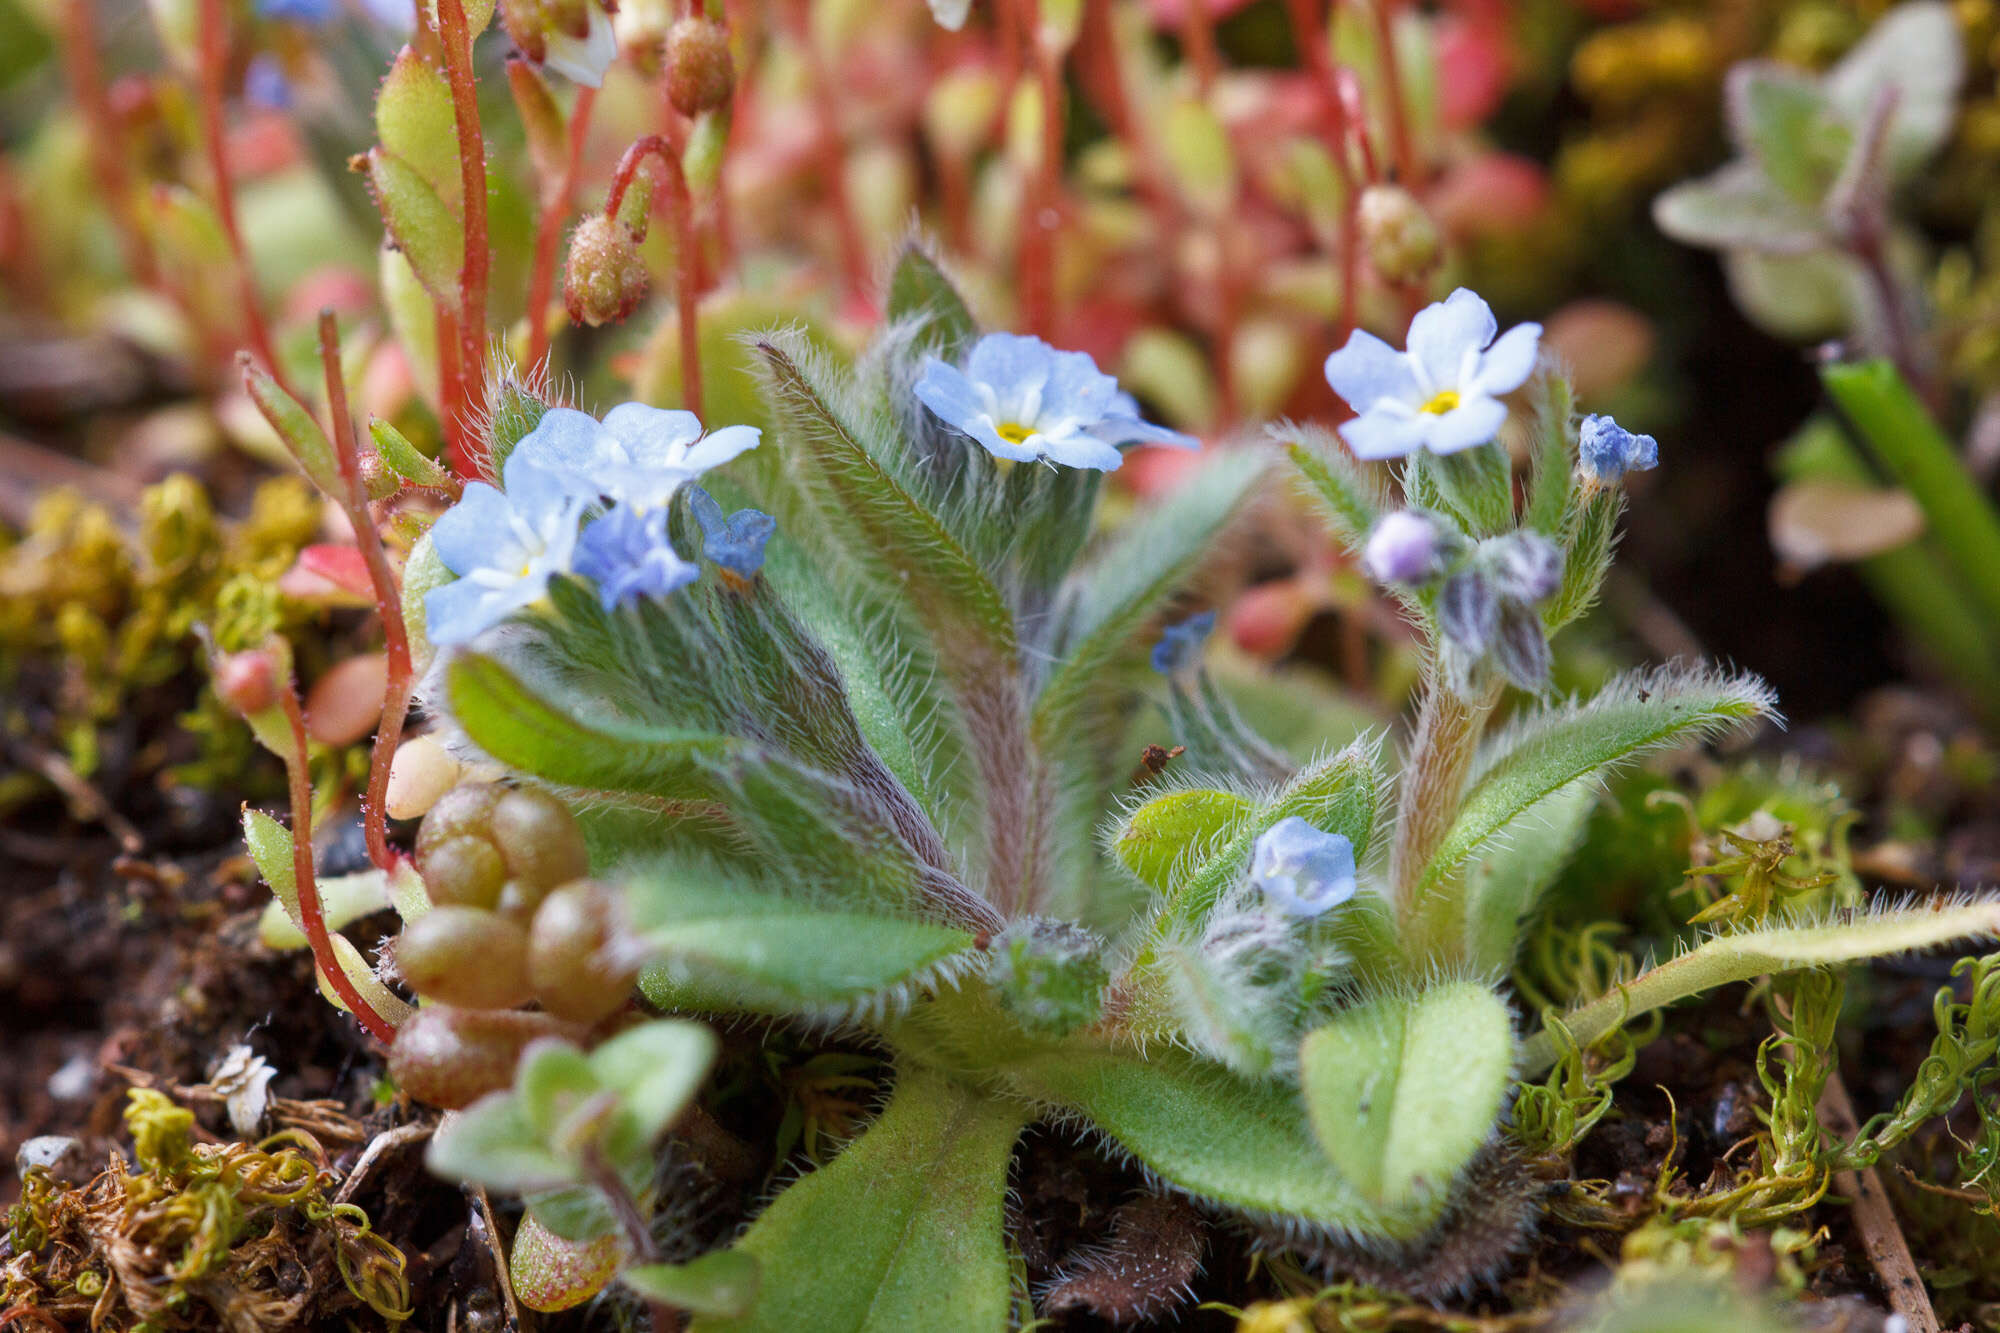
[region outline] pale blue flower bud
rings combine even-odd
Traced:
[[[1389,513],[1379,520],[1369,537],[1362,553],[1362,565],[1371,577],[1384,584],[1414,586],[1427,583],[1443,572],[1445,561],[1445,535],[1435,520],[1417,511],[1403,510]]]
[[[1203,647],[1216,622],[1216,613],[1211,610],[1195,614],[1165,629],[1152,651],[1151,663],[1154,670],[1164,675],[1172,675],[1191,669],[1199,662]]]
[[[1301,817],[1291,816],[1277,822],[1258,839],[1255,847],[1250,878],[1253,885],[1275,906],[1288,915],[1300,917],[1316,916],[1352,898],[1357,890],[1356,865],[1352,845],[1348,837],[1318,829]]]
[[[702,554],[712,562],[746,579],[756,575],[763,563],[765,547],[775,530],[775,520],[769,515],[754,509],[739,510],[725,518],[718,503],[701,487],[695,486],[688,489],[689,509],[706,536]]]
[[[1580,472],[1585,479],[1603,485],[1615,484],[1629,471],[1651,470],[1658,464],[1658,445],[1653,436],[1628,432],[1607,415],[1589,415],[1582,420],[1579,430]]]
[[[1480,559],[1492,582],[1495,593],[1503,600],[1535,604],[1550,596],[1560,585],[1564,561],[1562,551],[1546,538],[1531,532],[1519,532],[1488,540],[1480,544]]]

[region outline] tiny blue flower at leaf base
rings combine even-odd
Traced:
[[[1216,621],[1216,612],[1210,610],[1195,614],[1165,629],[1152,650],[1150,661],[1154,670],[1164,675],[1174,675],[1191,669],[1198,664],[1204,644],[1212,632]]]
[[[585,528],[576,546],[574,570],[597,583],[603,604],[608,610],[643,597],[662,597],[695,580],[700,572],[697,566],[679,556],[666,535],[667,510],[642,511],[618,504]]]
[[[425,601],[427,634],[433,644],[459,645],[544,597],[551,576],[569,571],[578,538],[578,523],[591,497],[566,475],[536,465],[516,452],[503,469],[504,491],[482,482],[468,483],[459,502],[439,517],[430,534],[440,561],[459,578],[428,592]]]
[[[1357,456],[1366,460],[1402,457],[1422,449],[1446,455],[1493,441],[1506,419],[1507,409],[1498,397],[1521,386],[1531,374],[1537,357],[1541,325],[1524,322],[1496,339],[1497,323],[1486,301],[1463,287],[1417,314],[1408,332],[1408,351],[1400,352],[1370,333],[1358,329],[1324,363],[1327,382],[1359,415],[1339,428],[1342,437]]]
[[[1398,510],[1383,516],[1371,532],[1362,553],[1361,563],[1370,576],[1385,584],[1415,587],[1427,583],[1443,572],[1446,560],[1445,535],[1435,519],[1417,510]]]
[[[703,555],[713,563],[743,578],[752,578],[762,567],[765,547],[775,530],[775,520],[769,515],[754,509],[739,510],[725,518],[718,503],[700,486],[692,486],[688,492],[690,511],[705,535]]]
[[[700,420],[692,412],[654,408],[637,402],[616,406],[600,421],[583,412],[567,408],[551,408],[516,448],[536,464],[572,476],[581,487],[642,511],[664,507],[682,486],[759,444],[761,432],[753,426],[732,426],[704,434]]]
[[[1320,830],[1300,816],[1289,816],[1275,823],[1256,841],[1249,880],[1269,902],[1289,916],[1315,917],[1353,897],[1358,885],[1352,842],[1346,836]]]
[[[1587,415],[1581,421],[1579,429],[1579,471],[1585,480],[1600,485],[1617,484],[1627,472],[1651,470],[1658,464],[1658,444],[1653,436],[1628,432],[1607,415]]]
[[[945,424],[968,436],[996,457],[1017,461],[1041,460],[1070,467],[1110,471],[1122,465],[1120,446],[1140,443],[1199,449],[1195,438],[1141,421],[1135,401],[1084,352],[1060,351],[1033,336],[994,332],[978,340],[961,369],[937,357],[928,358],[914,387],[915,396]]]

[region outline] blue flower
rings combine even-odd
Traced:
[[[1602,485],[1615,484],[1629,471],[1652,470],[1658,464],[1658,444],[1653,436],[1628,432],[1607,415],[1590,415],[1582,419],[1579,434],[1581,472],[1585,479]]]
[[[1151,663],[1154,670],[1164,675],[1174,675],[1198,664],[1202,649],[1216,622],[1216,612],[1209,610],[1191,616],[1165,629],[1152,651]]]
[[[642,511],[618,504],[584,529],[576,548],[575,571],[597,582],[602,603],[607,610],[644,596],[663,597],[696,579],[699,567],[677,555],[667,535],[667,510]]]
[[[1352,845],[1347,837],[1318,829],[1300,816],[1290,816],[1273,825],[1258,839],[1254,850],[1250,880],[1266,899],[1287,915],[1302,917],[1316,916],[1352,898],[1357,890],[1356,866]]]
[[[290,108],[293,102],[292,88],[278,57],[269,52],[261,52],[252,58],[245,71],[243,89],[246,101],[256,108],[282,111]]]
[[[997,457],[1019,461],[1045,460],[1066,466],[1109,471],[1121,466],[1120,446],[1141,443],[1200,448],[1195,438],[1141,421],[1135,401],[1085,353],[1059,351],[1033,336],[996,332],[982,337],[969,354],[963,370],[935,357],[928,358],[914,387],[915,396],[945,424],[965,434]]]
[[[763,564],[765,546],[775,531],[775,520],[769,515],[753,509],[739,510],[725,518],[718,503],[701,487],[693,486],[688,493],[691,512],[705,535],[703,554],[710,561],[744,578],[754,577]]]
[[[1376,459],[1405,456],[1421,448],[1436,454],[1449,454],[1494,440],[1508,413],[1498,396],[1520,387],[1534,369],[1541,327],[1533,323],[1520,324],[1496,340],[1497,323],[1485,300],[1461,287],[1445,300],[1420,311],[1410,325],[1407,352],[1399,352],[1375,336],[1359,329],[1325,363],[1326,380],[1359,415],[1339,428],[1341,435],[1359,458]]]
[[[517,453],[504,467],[505,492],[480,481],[467,484],[459,502],[440,516],[430,533],[439,560],[459,578],[429,591],[425,600],[427,634],[434,644],[460,644],[543,598],[551,576],[568,571],[578,538],[578,521],[592,498],[561,474],[537,466]]]
[[[691,412],[659,409],[635,402],[613,408],[601,422],[582,411],[552,407],[517,447],[516,453],[575,479],[581,488],[640,510],[664,508],[681,486],[760,443],[758,428],[737,425],[705,434],[698,418]]]

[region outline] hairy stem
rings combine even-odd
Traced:
[[[547,196],[538,217],[528,300],[529,334],[527,365],[530,373],[537,373],[548,355],[550,339],[548,312],[552,290],[556,255],[562,224],[570,209],[597,89],[579,88],[568,126],[567,155],[561,177],[549,185]]]
[[[668,200],[676,235],[676,294],[683,402],[698,417],[703,409],[698,318],[698,257],[691,198],[677,146],[664,135],[654,134],[639,138],[625,151],[616,167],[605,208],[607,217],[616,217],[645,157],[654,156],[666,170]]]
[[[1411,190],[1418,189],[1422,183],[1422,168],[1417,156],[1400,64],[1395,43],[1396,0],[1375,0],[1373,7],[1382,68],[1383,90],[1388,104],[1390,143],[1400,183]]]
[[[1425,870],[1455,820],[1481,735],[1500,694],[1497,687],[1487,687],[1470,700],[1451,689],[1434,669],[1428,683],[1401,785],[1390,873],[1398,921],[1409,936],[1431,910],[1418,896]],[[1431,931],[1427,943],[1434,949],[1452,945]]]
[[[386,825],[386,793],[391,766],[405,722],[413,675],[412,657],[402,613],[400,586],[388,560],[360,472],[358,440],[349,408],[341,365],[338,329],[331,309],[319,315],[319,344],[337,462],[348,493],[336,498],[354,530],[356,541],[369,573],[384,634],[387,663],[382,710],[372,750],[367,795],[363,805],[365,837],[372,863],[386,873],[393,869],[397,855],[388,847]]]
[[[478,108],[469,31],[462,0],[437,0],[437,13],[444,68],[452,96],[463,200],[464,247],[459,276],[459,308],[457,315],[456,401],[446,403],[447,429],[451,434],[454,465],[462,478],[476,477],[484,461],[474,443],[476,410],[471,395],[484,392],[487,291],[490,265],[488,236],[485,149]]]
[[[1220,71],[1220,58],[1208,0],[1184,0],[1181,33],[1184,51],[1195,71],[1197,95],[1205,101],[1209,96]]]
[[[791,25],[807,60],[807,74],[817,127],[816,148],[822,181],[836,224],[845,294],[850,302],[864,299],[869,282],[866,248],[846,182],[846,162],[840,134],[840,110],[835,81],[811,28],[809,0],[803,0],[791,8]]]
[[[334,948],[323,915],[315,877],[312,850],[312,794],[303,711],[295,688],[288,680],[279,698],[291,733],[291,745],[283,757],[289,781],[294,869],[301,924],[309,942],[316,966],[330,988],[370,1034],[386,1044],[394,1039],[396,1028],[375,1011],[347,975]]]
[[[214,183],[217,214],[232,256],[237,279],[238,296],[251,346],[274,379],[289,392],[290,388],[283,367],[276,356],[262,312],[254,274],[236,214],[233,178],[227,152],[223,81],[227,71],[227,36],[223,0],[199,0],[199,34],[200,96],[202,135]]]

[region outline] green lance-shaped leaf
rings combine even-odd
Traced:
[[[303,927],[297,887],[293,837],[289,830],[274,818],[262,812],[246,808],[243,813],[243,827],[246,846],[260,873],[282,906],[287,918],[302,935]]]
[[[463,253],[463,222],[416,169],[401,158],[377,148],[370,151],[366,159],[368,178],[389,233],[425,290],[441,308],[456,311],[459,302],[458,275]]]
[[[1217,454],[1171,496],[1127,528],[1086,567],[1068,624],[1062,659],[1035,702],[1032,727],[1039,743],[1052,748],[1078,733],[1081,716],[1104,696],[1104,676],[1137,646],[1138,637],[1154,623],[1170,598],[1185,589],[1213,552],[1214,546],[1250,499],[1268,464],[1264,455],[1251,449]]]
[[[613,717],[582,719],[558,704],[554,690],[537,691],[492,657],[468,654],[455,658],[446,669],[446,692],[454,716],[475,743],[498,761],[557,785],[642,793],[668,800],[714,800],[719,790],[702,762],[742,754],[751,747],[734,737],[645,726]]]
[[[349,489],[341,476],[334,447],[312,413],[265,371],[245,361],[243,371],[246,391],[313,485],[329,497],[345,499]]]
[[[955,361],[964,354],[978,334],[977,326],[960,293],[928,250],[914,241],[905,243],[891,276],[886,309],[890,321],[920,321],[921,326],[915,337],[915,349]]]
[[[1257,807],[1249,798],[1230,792],[1207,789],[1169,791],[1132,810],[1112,837],[1112,849],[1123,865],[1146,884],[1164,893],[1169,892],[1218,850],[1237,827],[1255,813]]]
[[[1622,676],[1589,701],[1546,710],[1512,726],[1489,744],[1490,759],[1476,772],[1457,819],[1418,883],[1420,896],[1458,872],[1465,862],[1544,798],[1575,781],[1599,774],[1617,763],[1675,743],[1699,739],[1776,714],[1772,691],[1755,677],[1669,666]]]
[[[1658,1008],[1730,983],[1807,967],[1828,966],[1937,947],[1965,940],[1989,940],[2000,936],[2000,899],[1953,903],[1948,901],[1857,913],[1839,912],[1827,918],[1766,925],[1713,938],[1563,1016],[1563,1022],[1577,1043],[1586,1047],[1622,1023]],[[1546,1029],[1523,1044],[1523,1075],[1535,1078],[1555,1062],[1559,1043]]]
[[[462,187],[455,116],[449,84],[445,74],[406,46],[398,55],[383,81],[375,103],[375,124],[382,147],[416,172],[448,208],[457,211],[462,205]]]
[[[1315,427],[1281,425],[1272,429],[1273,436],[1288,443],[1288,455],[1305,479],[1309,493],[1332,523],[1337,537],[1350,549],[1358,549],[1377,520],[1385,501],[1379,480],[1331,433]]]
[[[884,571],[932,633],[942,666],[963,689],[987,689],[991,675],[1014,662],[1017,652],[1012,616],[999,592],[934,513],[925,508],[866,447],[856,429],[832,404],[811,373],[803,341],[790,335],[774,335],[756,346],[791,446],[806,452],[816,481],[852,523],[862,549],[851,550],[858,561]]]
[[[1307,1035],[1301,1046],[1301,1084],[1311,1125],[1327,1155],[1370,1202],[1394,1210],[1441,1205],[1462,1168],[1492,1136],[1512,1072],[1515,1044],[1508,1006],[1490,989],[1480,983],[1461,981],[1431,986],[1412,994],[1386,994],[1343,1011],[1333,1021]]]
[[[1465,958],[1480,975],[1502,976],[1512,967],[1523,926],[1578,845],[1596,793],[1594,783],[1585,780],[1560,789],[1516,819],[1506,835],[1468,867],[1465,886],[1466,916]]]
[[[768,887],[726,878],[712,869],[664,866],[629,873],[634,924],[658,961],[641,976],[641,990],[661,1008],[762,1012],[781,1015],[851,1011],[905,997],[914,987],[948,977],[979,955],[969,954],[972,933],[908,917],[860,911],[823,901],[786,896]]]
[[[1175,1048],[1160,1048],[1142,1056],[1076,1044],[1062,1051],[1023,1057],[1001,1070],[1009,1087],[1052,1110],[1082,1116],[1170,1185],[1234,1209],[1286,1218],[1351,1235],[1402,1241],[1420,1236],[1436,1220],[1436,1208],[1427,1203],[1399,1211],[1378,1206],[1328,1158],[1312,1135],[1297,1090],[1272,1081],[1241,1079],[1216,1065]]]
[[[761,1268],[754,1256],[739,1249],[711,1253],[683,1264],[656,1263],[628,1268],[619,1274],[620,1283],[643,1297],[700,1315],[733,1318],[747,1314],[756,1304]]]
[[[378,417],[371,417],[369,424],[370,435],[384,463],[399,477],[415,486],[430,488],[448,488],[453,482],[448,470],[435,460],[425,455],[391,423]]]
[[[1002,1223],[1009,1161],[1026,1116],[1018,1107],[916,1067],[902,1071],[884,1114],[832,1162],[791,1185],[752,1226],[735,1250],[755,1258],[762,1272],[756,1305],[742,1318],[698,1318],[693,1333],[901,1333],[908,1329],[948,1326],[974,1333],[1000,1333],[1009,1326],[1013,1291]]]

